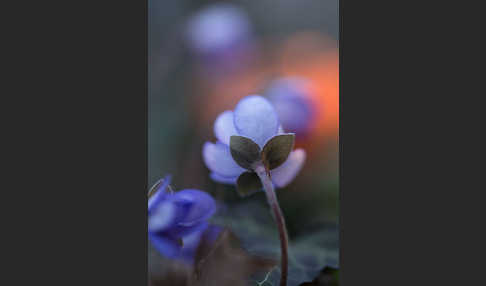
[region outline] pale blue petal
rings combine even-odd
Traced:
[[[216,211],[216,203],[214,199],[207,193],[199,190],[191,189],[185,189],[174,194],[174,198],[178,201],[182,201],[191,202],[191,204],[187,211],[185,217],[177,223],[182,226],[192,226],[210,218]]]
[[[158,233],[149,232],[149,238],[153,246],[163,255],[168,258],[176,258],[180,256],[181,250],[182,248],[179,243],[175,240],[162,235]]]
[[[183,238],[195,232],[201,231],[203,229],[207,226],[207,222],[206,221],[202,221],[194,225],[186,226],[185,226],[181,224],[177,224],[172,227],[164,233],[167,237],[174,237]]]
[[[217,139],[223,143],[229,146],[230,138],[233,135],[238,135],[234,125],[233,112],[231,111],[225,111],[219,115],[216,120],[214,124],[214,132]]]
[[[250,138],[262,148],[267,140],[277,134],[279,123],[278,116],[270,102],[266,99],[257,95],[253,95],[243,98],[237,105],[234,112],[234,124],[236,129],[239,134]]]
[[[207,167],[213,172],[217,173],[222,176],[229,177],[239,176],[238,175],[246,170],[238,165],[233,159],[231,155],[230,151],[229,146],[219,142],[215,144],[208,142],[206,142],[203,147],[203,159]]]
[[[224,184],[228,184],[235,185],[238,177],[237,176],[233,177],[225,177],[213,172],[211,172],[210,175],[211,179],[217,182]]]
[[[302,149],[296,149],[290,153],[286,161],[280,166],[270,171],[271,177],[274,184],[278,187],[284,187],[290,183],[296,176],[302,168],[306,158],[306,152]]]
[[[216,240],[221,232],[222,228],[218,226],[212,225],[206,225],[206,227],[200,231],[195,232],[183,238],[183,245],[181,253],[181,258],[186,262],[193,265],[194,260],[197,250],[201,243],[207,244],[209,246],[213,245]]]
[[[188,235],[183,238],[183,245],[180,258],[184,261],[190,264],[193,264],[195,256],[203,235],[205,230],[204,228],[203,230],[192,233]],[[206,227],[207,229],[207,224]]]
[[[176,217],[176,209],[171,201],[163,201],[155,207],[155,208],[152,212],[148,217],[148,230],[154,232],[158,232],[163,231],[169,227],[173,224]]]

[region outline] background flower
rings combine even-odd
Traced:
[[[189,48],[199,63],[204,68],[204,72],[220,76],[229,71],[243,67],[253,52],[254,49],[251,24],[244,10],[235,5],[228,3],[215,3],[197,12],[187,22],[186,41]]]
[[[299,77],[284,77],[271,82],[265,92],[265,96],[269,99],[275,108],[282,126],[286,131],[295,133],[297,138],[303,138],[309,135],[315,125],[316,113],[315,103],[312,98],[313,91],[310,81]]]

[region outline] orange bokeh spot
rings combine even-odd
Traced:
[[[316,131],[322,136],[337,136],[339,128],[339,54],[337,44],[334,40],[325,37],[317,33],[311,32],[303,32],[290,37],[284,44],[277,63],[278,68],[284,76],[297,76],[306,78],[311,81],[314,92],[311,93],[312,99],[316,104],[318,115],[315,124]]]

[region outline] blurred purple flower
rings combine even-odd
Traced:
[[[226,3],[219,3],[211,5],[192,16],[188,22],[187,27],[187,42],[191,50],[204,65],[213,67],[217,66],[220,68],[234,68],[244,62],[242,62],[252,50],[252,35],[250,22],[245,12],[236,6]]]
[[[312,101],[311,100],[311,90],[309,81],[301,78],[293,77],[288,77],[276,80],[270,84],[265,93],[267,97],[274,106],[283,127],[286,131],[295,133],[298,139],[309,135],[316,118],[316,111]]]
[[[203,235],[208,232],[213,232],[217,230],[214,226],[209,226],[207,220],[216,212],[216,204],[213,198],[207,193],[199,190],[191,189],[187,189],[176,192],[169,191],[170,176],[166,176],[163,181],[159,183],[155,192],[148,200],[148,232],[149,238],[156,249],[167,258],[172,258],[181,259],[187,262],[192,262],[196,250],[200,240]]]
[[[217,139],[217,143],[206,142],[203,147],[203,159],[206,165],[211,171],[210,177],[215,181],[226,184],[235,184],[240,174],[248,170],[239,166],[234,160],[231,154],[229,146],[231,136],[236,135],[247,137],[263,148],[268,141],[278,134],[285,134],[280,124],[277,113],[271,103],[266,99],[257,95],[252,95],[246,97],[239,101],[234,111],[225,111],[218,116],[214,125],[214,132]],[[305,160],[306,154],[303,149],[297,149],[292,151],[285,162],[278,167],[270,171],[273,184],[278,187],[283,187],[289,184],[296,176],[302,167]]]

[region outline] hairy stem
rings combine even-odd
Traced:
[[[280,208],[270,176],[266,169],[263,165],[258,165],[255,169],[255,171],[259,177],[265,190],[267,200],[270,206],[275,220],[278,228],[280,241],[281,251],[281,275],[280,286],[287,286],[288,266],[288,236],[284,217]]]

